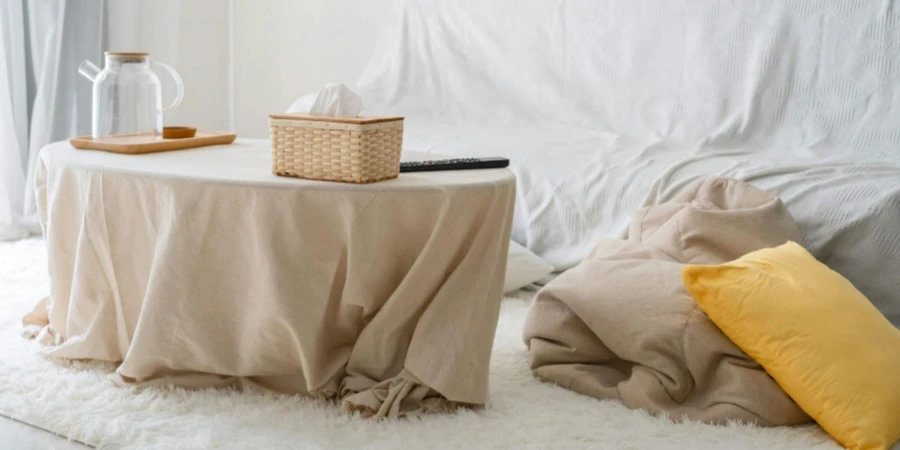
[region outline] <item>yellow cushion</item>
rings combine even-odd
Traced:
[[[790,242],[779,247],[752,252],[737,260],[717,266],[687,265],[682,272],[685,286],[704,312],[739,347],[763,366],[789,396],[841,444],[852,449],[885,449],[900,438],[900,333],[850,282],[818,261],[798,244]]]

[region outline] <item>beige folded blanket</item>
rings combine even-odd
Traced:
[[[527,318],[523,335],[532,355],[532,368],[534,375],[591,397],[622,400],[627,406],[667,414],[676,420],[687,419],[718,423],[736,419],[763,425],[792,425],[811,420],[762,368],[721,333],[684,289],[679,271],[686,264],[718,264],[738,258],[748,252],[800,239],[799,229],[779,199],[740,181],[712,177],[694,184],[672,202],[640,209],[633,217],[626,240],[602,240],[581,264],[564,273],[539,292]]]

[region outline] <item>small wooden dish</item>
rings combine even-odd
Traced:
[[[164,127],[162,133],[162,137],[165,139],[176,139],[191,138],[195,136],[196,132],[196,128],[192,127]]]

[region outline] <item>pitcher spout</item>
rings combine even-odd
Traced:
[[[98,67],[88,60],[84,60],[80,65],[78,69],[79,73],[86,77],[93,83],[101,71]]]

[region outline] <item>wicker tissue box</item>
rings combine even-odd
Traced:
[[[355,118],[329,117],[289,114],[269,115],[270,132],[274,175],[355,183],[369,183],[398,177],[399,173],[400,157],[402,147],[403,117],[359,117]]]

